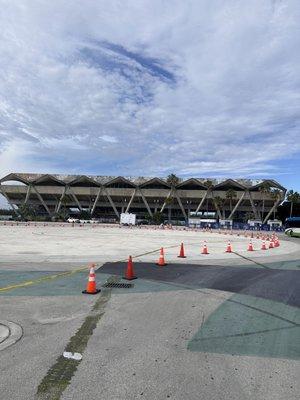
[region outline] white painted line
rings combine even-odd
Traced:
[[[78,353],[74,352],[76,353],[68,352],[64,352],[63,355],[63,357],[69,359],[73,359],[79,361],[82,359],[82,354]]]
[[[2,339],[5,339],[1,341],[0,346],[0,351],[1,351],[14,344],[21,338],[23,334],[23,330],[21,326],[13,322],[4,320],[0,320],[0,325],[2,325],[2,330],[8,331],[8,333],[5,338]]]

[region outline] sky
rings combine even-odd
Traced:
[[[300,190],[300,0],[294,0],[193,0],[110,1],[92,0],[0,0],[0,177],[12,172],[61,173],[103,175],[148,176],[165,176],[173,172],[182,177],[197,177],[268,178],[275,179],[289,189]]]

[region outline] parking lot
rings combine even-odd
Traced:
[[[0,393],[2,399],[83,399],[92,397],[99,399],[200,399],[296,399],[300,390],[299,383],[300,335],[299,288],[300,246],[298,240],[279,236],[280,247],[261,251],[263,237],[243,232],[210,232],[180,229],[136,228],[97,225],[45,224],[29,224],[20,226],[1,225],[0,230],[0,300],[1,306],[0,329],[0,354],[1,358]],[[129,254],[133,256],[134,268],[138,279],[131,281],[132,288],[103,288],[105,282],[122,283]],[[101,292],[96,296],[83,295],[87,280],[89,263],[96,263],[96,280]],[[8,322],[14,323],[17,328],[9,346],[3,346],[9,338],[6,327]],[[160,247],[164,247],[166,266],[160,268],[157,264]],[[63,356],[64,352],[80,354],[82,358],[77,360]],[[184,246],[186,258],[178,258],[181,242]],[[251,239],[254,249],[253,253],[247,250]],[[225,253],[229,242],[232,247],[232,253]],[[205,243],[209,254],[201,254]],[[270,237],[265,236],[265,244],[269,247]]]

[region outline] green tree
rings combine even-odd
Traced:
[[[63,211],[66,216],[67,214],[67,210],[66,212],[67,206],[68,200],[69,200],[67,195],[65,194],[64,194],[61,200],[61,202],[63,206]]]
[[[53,214],[55,215],[52,216],[52,220],[57,221],[64,221],[68,218],[68,214],[65,209],[61,209],[61,210]]]
[[[292,217],[293,211],[293,205],[300,202],[300,194],[297,192],[293,192],[295,191],[291,190],[287,192],[286,198],[289,203],[290,201],[290,217]]]
[[[176,176],[176,175],[172,173],[173,174],[168,175],[167,180],[166,178],[166,182],[172,187],[170,188],[175,188],[180,182],[180,178]]]
[[[225,199],[221,198],[223,197],[217,196],[213,198],[215,199],[214,200],[216,205],[219,209],[222,215],[222,219],[225,219],[225,211],[224,207],[225,203]]]
[[[208,213],[208,207],[209,195],[211,194],[213,186],[213,181],[212,181],[208,179],[208,180],[205,181],[204,184],[205,185],[207,189],[206,204],[206,210]]]
[[[262,207],[261,218],[262,222],[264,220],[265,204],[266,195],[270,193],[271,191],[270,184],[266,182],[264,182],[259,188],[259,192],[261,193],[262,201]]]
[[[160,225],[164,220],[164,216],[161,212],[157,211],[158,212],[153,213],[152,217],[150,221],[154,224],[156,225]]]
[[[232,205],[233,199],[236,199],[237,197],[237,192],[233,189],[228,189],[226,192],[226,200],[227,198],[229,200],[230,208],[231,213],[233,209]]]
[[[244,222],[247,223],[249,219],[250,220],[254,220],[255,218],[254,214],[252,213],[254,212],[246,212],[244,218]]]
[[[275,201],[273,202],[277,202],[281,197],[281,193],[283,193],[278,189],[272,189],[270,192],[271,198]],[[275,219],[276,214],[276,210],[274,207],[273,215],[273,219]]]
[[[30,205],[23,203],[25,204],[20,205],[20,206],[18,209],[19,212],[24,220],[34,220],[36,216],[36,210],[33,208],[35,207],[29,206]]]
[[[86,220],[90,220],[92,217],[90,211],[86,210],[82,210],[78,215],[78,218],[81,219]]]
[[[168,208],[168,220],[170,223],[171,219],[171,214],[172,206],[174,203],[174,198],[172,196],[168,196],[170,197],[166,198],[165,203]]]

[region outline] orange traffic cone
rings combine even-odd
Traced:
[[[180,252],[178,256],[178,258],[186,258],[184,251],[184,247],[183,243],[181,243]]]
[[[227,253],[231,253],[232,251],[232,247],[230,242],[229,240],[227,246],[226,251]]]
[[[280,245],[279,239],[277,238],[276,238],[274,243],[274,247],[279,247]]]
[[[267,250],[265,240],[263,240],[261,250]]]
[[[254,251],[253,244],[252,245],[252,240],[250,240],[247,251]]]
[[[87,294],[96,294],[100,292],[100,289],[97,289],[96,286],[95,268],[95,264],[91,264],[89,274],[88,282],[86,288],[82,293]]]
[[[269,249],[275,248],[274,247],[274,245],[272,239],[269,243]]]
[[[162,247],[160,250],[160,254],[158,262],[155,264],[159,266],[164,266],[168,264],[165,262],[164,255],[164,250]]]
[[[208,251],[207,245],[205,240],[204,243],[203,248],[201,254],[209,254]]]
[[[132,256],[130,255],[128,260],[127,267],[125,274],[125,277],[124,275],[123,279],[130,280],[137,279],[137,278],[134,274],[132,258]]]

